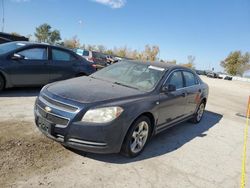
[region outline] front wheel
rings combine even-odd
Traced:
[[[125,138],[124,142],[122,146],[121,153],[129,157],[135,157],[139,155],[142,152],[150,137],[151,131],[151,123],[149,118],[145,116],[142,116],[136,120],[131,127],[128,132]]]
[[[205,103],[206,102],[202,101],[197,110],[195,114],[194,113],[194,117],[190,120],[194,123],[199,123],[201,120],[203,116],[205,109]]]

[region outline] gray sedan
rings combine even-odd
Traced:
[[[48,85],[43,88],[35,103],[35,119],[37,127],[46,135],[68,147],[74,148],[88,152],[101,153],[115,153],[120,152],[130,157],[134,157],[140,154],[152,136],[173,126],[183,121],[190,120],[195,123],[199,123],[202,118],[208,97],[208,86],[199,77],[194,71],[184,67],[162,63],[158,63],[129,61],[124,61],[109,66],[87,77],[82,77],[54,83]]]

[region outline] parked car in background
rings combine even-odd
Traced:
[[[96,71],[92,64],[87,61],[83,58],[70,50],[61,47],[38,43],[26,42],[8,42],[10,43],[0,44],[0,90],[3,90],[5,88],[25,86],[33,86],[44,85],[48,83],[56,81],[84,75],[89,75]]]
[[[229,75],[225,76],[224,80],[229,80],[230,81],[234,78],[231,76],[227,76]]]
[[[113,64],[119,61],[120,60],[116,57],[111,55],[106,55],[107,63],[110,64],[108,65]]]
[[[106,55],[102,53],[93,51],[86,50],[80,49],[76,49],[76,53],[79,55],[80,55],[90,62],[95,66],[97,70],[101,69],[109,65],[107,59]]]
[[[7,33],[0,32],[0,44],[1,44],[14,41],[28,41],[29,39],[23,36],[19,36]]]
[[[205,108],[208,96],[208,85],[204,83],[194,71],[184,67],[162,63],[152,62],[122,61],[109,66],[87,77],[82,77],[54,83],[47,85],[41,90],[40,94],[35,103],[35,121],[37,126],[44,134],[68,147],[78,149],[89,152],[102,153],[113,153],[120,152],[130,157],[135,157],[141,153],[151,137],[183,121],[190,120],[195,123],[199,123],[201,121]]]
[[[198,75],[206,75],[206,71],[204,70],[195,70]]]
[[[207,72],[207,75],[206,73],[207,77],[214,78],[219,78],[219,75],[217,73],[213,72]]]
[[[220,79],[224,79],[227,75],[223,73],[218,73],[218,78]]]

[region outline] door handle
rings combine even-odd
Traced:
[[[202,92],[200,88],[198,91],[200,94]]]

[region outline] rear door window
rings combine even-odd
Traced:
[[[75,57],[73,56],[68,52],[61,50],[56,49],[52,49],[52,60],[59,61],[70,61],[75,59]]]

